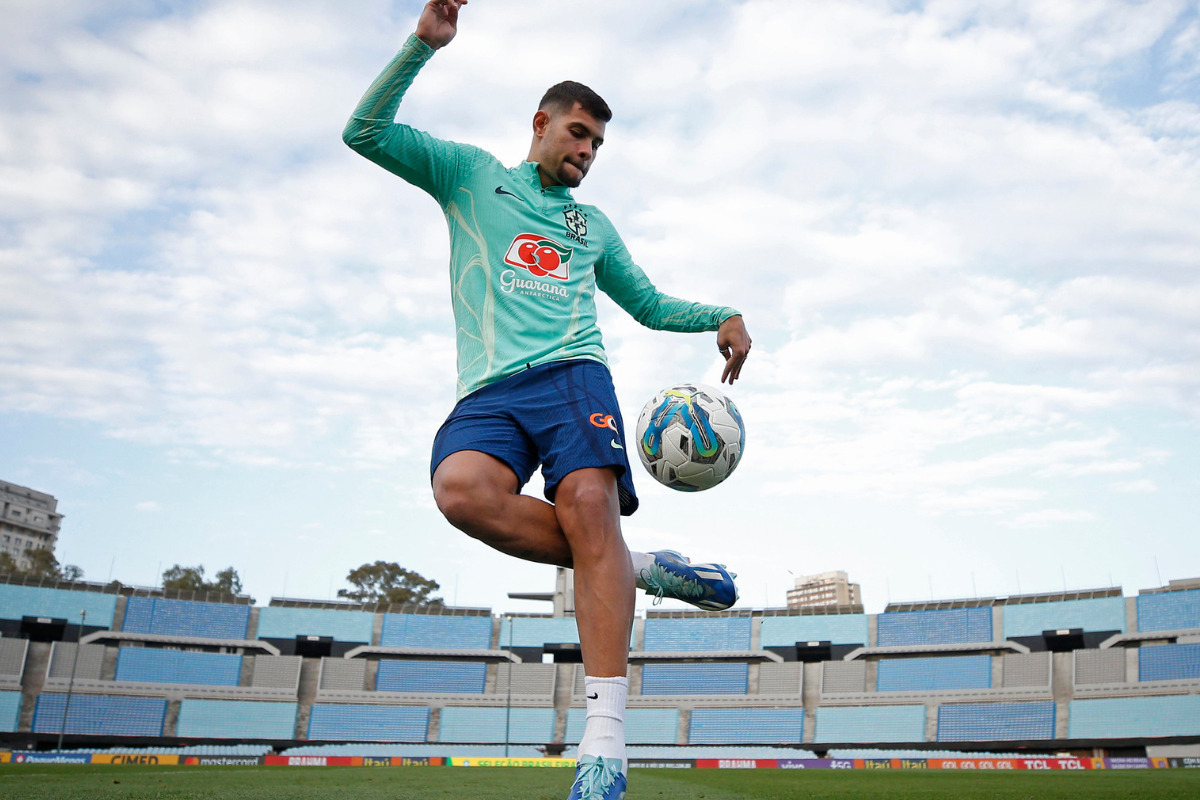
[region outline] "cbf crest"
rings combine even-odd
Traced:
[[[585,246],[587,245],[586,239],[587,231],[587,217],[577,205],[571,205],[564,208],[563,212],[565,224],[568,230],[568,238],[576,241]]]

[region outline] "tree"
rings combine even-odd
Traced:
[[[0,554],[0,573],[23,577],[38,578],[54,581],[76,581],[83,578],[83,569],[75,565],[61,566],[51,550],[43,548],[29,548],[24,551],[24,556],[29,562],[30,566],[24,569],[6,552]]]
[[[397,604],[411,604],[420,607],[434,607],[443,605],[442,598],[430,595],[440,587],[437,582],[426,578],[395,563],[380,560],[373,563],[364,564],[350,572],[345,580],[356,588],[352,590],[339,589],[338,597],[364,602],[383,602]]]
[[[164,590],[224,593],[234,595],[240,594],[243,588],[241,580],[236,570],[231,566],[216,573],[214,582],[204,580],[205,568],[201,565],[187,567],[177,564],[162,573],[162,585]]]

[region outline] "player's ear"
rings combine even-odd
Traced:
[[[539,109],[535,114],[533,118],[533,131],[535,136],[541,137],[545,132],[549,124],[551,118],[549,113],[543,109]]]

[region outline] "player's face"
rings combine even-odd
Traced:
[[[534,118],[534,150],[531,159],[538,161],[543,186],[558,184],[573,188],[578,186],[586,175],[603,140],[606,124],[585,111],[577,102],[570,112],[539,110]]]

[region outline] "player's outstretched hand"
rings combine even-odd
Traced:
[[[460,8],[467,4],[468,0],[428,0],[419,18],[416,29],[416,36],[435,50],[448,44],[456,36],[458,16]]]
[[[740,315],[736,315],[726,319],[719,327],[717,335],[717,345],[726,362],[721,378],[722,383],[727,382],[731,385],[740,377],[741,370],[751,348],[751,339]]]

